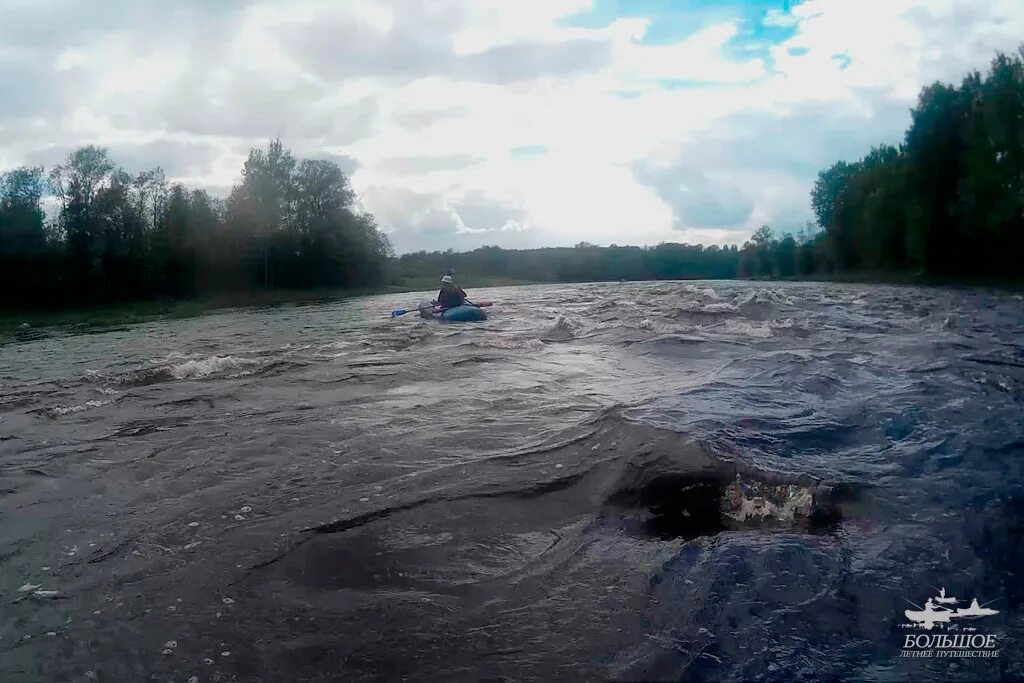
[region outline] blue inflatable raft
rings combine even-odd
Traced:
[[[464,305],[455,307],[442,311],[430,307],[430,302],[424,302],[420,307],[421,317],[441,319],[448,321],[457,322],[482,321],[487,319],[487,315],[483,309],[476,306]]]
[[[440,316],[444,320],[461,322],[486,320],[487,316],[483,309],[475,306],[463,305],[445,310]]]

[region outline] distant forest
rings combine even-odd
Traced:
[[[442,273],[451,267],[460,275],[460,285],[473,286],[473,276],[540,282],[571,282],[670,279],[728,279],[736,277],[741,252],[735,245],[726,247],[665,243],[653,247],[619,246],[601,247],[582,242],[573,247],[512,250],[495,247],[482,247],[469,252],[417,252],[400,256],[397,260],[396,270],[400,280]]]
[[[923,89],[912,112],[912,122],[901,147],[879,146],[858,162],[839,162],[819,174],[812,193],[812,207],[824,231],[814,264],[818,271],[909,271],[939,278],[1023,278],[1024,270],[1024,51],[1022,47],[1016,55],[996,54],[986,75],[976,71],[967,75],[959,86],[936,83]]]
[[[40,167],[18,168],[0,177],[0,279],[6,308],[56,307],[167,297],[184,298],[230,291],[283,288],[348,287],[377,284],[384,278],[392,249],[370,215],[355,210],[355,196],[344,173],[335,163],[319,160],[298,161],[276,140],[265,149],[252,149],[242,171],[241,181],[224,201],[178,184],[169,186],[160,168],[132,175],[117,166],[104,149],[90,146],[73,151],[65,163],[46,173]],[[49,199],[56,203],[48,221],[43,202]]]
[[[576,281],[753,277],[810,278],[862,273],[883,277],[890,273],[941,279],[1022,279],[1024,247],[1024,47],[1016,55],[996,54],[987,73],[969,73],[959,86],[936,83],[922,90],[901,146],[879,145],[857,162],[840,161],[819,174],[810,197],[817,222],[779,236],[764,225],[740,248],[667,243],[649,247],[599,247],[583,242],[572,248],[519,250],[485,247],[467,253],[421,252],[394,258],[387,238],[369,214],[359,211],[347,177],[334,162],[297,159],[277,141],[251,151],[238,183],[224,200],[168,182],[159,168],[133,175],[118,167],[103,148],[83,147],[47,174],[41,167],[18,168],[0,176],[0,280],[3,308],[63,307],[164,297],[186,298],[232,291],[371,286],[436,275],[454,267],[471,287],[473,274],[532,281]]]

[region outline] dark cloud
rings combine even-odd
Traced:
[[[524,248],[538,246],[551,242],[551,238],[533,230],[502,230],[508,221],[519,222],[525,220],[525,213],[518,207],[510,206],[476,191],[449,207],[439,195],[412,191],[408,189],[376,186],[368,189],[361,197],[364,206],[377,217],[379,225],[388,232],[393,245],[398,253],[422,250],[430,251],[447,249],[464,250],[490,245]],[[456,215],[471,232],[461,231]]]
[[[939,49],[920,52],[922,74],[925,79],[958,82],[975,69],[983,71],[988,67],[988,60],[994,58],[996,49],[1013,52],[1020,43],[1019,33],[1006,29],[1015,23],[1014,13],[1020,10],[1011,3],[931,3],[912,8],[906,12],[907,19],[919,28],[930,44],[936,45]]]
[[[219,152],[218,148],[209,144],[197,142],[178,142],[170,140],[160,140],[139,145],[129,144],[112,145],[109,149],[112,158],[129,172],[137,172],[160,166],[168,178],[187,176],[200,176],[206,173]]]
[[[231,35],[243,25],[242,16],[248,2],[235,1],[210,3],[203,0],[181,0],[171,3],[154,0],[109,0],[93,4],[62,0],[41,0],[4,6],[0,20],[0,128],[10,128],[18,118],[46,119],[52,124],[21,139],[19,147],[29,146],[32,137],[40,138],[37,155],[52,156],[51,146],[66,135],[63,129],[70,113],[85,106],[120,128],[248,137],[264,137],[291,132],[295,121],[305,130],[334,132],[334,124],[326,114],[310,116],[299,104],[324,95],[300,84],[276,85],[258,71],[233,70],[223,81],[216,81],[217,66],[230,63]],[[139,97],[129,91],[96,99],[105,73],[102,63],[92,63],[112,47],[125,54],[144,56],[156,53],[188,56],[185,72],[160,84],[161,96]],[[93,143],[97,140],[74,140],[69,145]]]
[[[172,3],[161,0],[105,0],[101,2],[82,2],[74,0],[27,0],[23,2],[6,3],[0,23],[0,46],[29,46],[51,55],[57,49],[93,42],[116,34],[119,41],[128,41],[143,46],[152,46],[155,42],[170,41],[186,46],[197,41],[212,41],[218,36],[223,40],[225,27],[237,23],[239,15],[252,3],[244,0],[228,0],[213,2],[206,0],[176,0]]]
[[[319,159],[329,161],[335,163],[346,175],[350,176],[361,167],[361,163],[354,157],[347,155],[320,151],[320,152],[307,153],[300,155],[304,158]]]
[[[361,198],[366,208],[376,216],[379,225],[384,229],[409,233],[433,235],[453,234],[460,228],[452,212],[445,207],[443,201],[436,195],[416,192],[407,188],[395,187],[372,186],[366,189]]]
[[[484,161],[483,157],[464,154],[451,155],[406,157],[395,157],[383,160],[375,165],[376,169],[397,175],[416,175],[434,172],[461,170]]]
[[[473,233],[417,232],[398,226],[388,236],[398,254],[420,251],[443,251],[450,249],[457,251],[466,251],[485,246],[499,246],[512,249],[523,249],[547,246],[570,246],[579,241],[579,237],[565,238],[536,230]],[[464,286],[471,287],[473,282],[461,282]]]
[[[34,166],[41,166],[48,169],[65,162],[73,148],[69,146],[57,145],[50,145],[43,148],[32,151],[25,156],[24,161],[25,165]]]
[[[522,43],[494,47],[479,54],[459,58],[453,74],[471,80],[505,84],[551,76],[564,77],[597,71],[611,60],[611,46],[609,42],[586,39],[579,39],[557,44],[537,43]]]
[[[159,126],[171,131],[194,134],[255,139],[279,138],[286,139],[324,139],[336,144],[348,144],[371,133],[379,114],[379,106],[376,101],[368,98],[338,106],[326,107],[319,103],[328,95],[320,85],[302,81],[275,83],[257,71],[236,71],[227,82],[209,80],[197,70],[183,77],[159,100],[141,109],[130,106],[118,106],[111,115],[116,122],[126,126],[137,125],[140,118],[150,125]],[[217,92],[215,97],[202,97],[203,93]],[[199,96],[189,96],[190,90],[198,90]]]
[[[743,224],[751,217],[761,186],[745,182],[751,178],[776,178],[787,182],[787,188],[798,184],[808,189],[787,200],[778,199],[769,218],[783,227],[800,226],[810,215],[808,194],[818,173],[840,159],[853,160],[861,157],[877,144],[898,144],[910,118],[907,102],[891,98],[881,91],[866,89],[859,92],[855,107],[844,107],[818,102],[800,103],[783,112],[746,111],[723,118],[703,137],[681,148],[675,160],[663,167],[644,160],[634,165],[634,174],[638,181],[653,188],[673,210],[677,228],[723,228]]]
[[[198,142],[178,142],[170,140],[157,140],[143,144],[127,143],[114,144],[107,148],[112,160],[126,171],[136,173],[159,166],[168,178],[184,176],[200,176],[207,172],[219,151],[214,145]],[[67,145],[53,145],[27,153],[26,163],[30,165],[40,165],[48,169],[66,162],[70,154],[77,146]]]
[[[325,80],[336,80],[357,77],[387,77],[404,80],[433,76],[448,76],[457,79],[502,84],[551,76],[566,76],[598,70],[611,59],[611,43],[605,40],[577,39],[561,43],[524,42],[490,48],[480,53],[464,55],[455,52],[449,36],[463,19],[453,10],[444,14],[427,11],[417,5],[408,5],[396,14],[396,25],[386,32],[379,32],[348,16],[334,15],[280,29],[282,44],[294,59]]]
[[[3,48],[0,44],[0,124],[9,123],[12,119],[29,118],[59,114],[65,111],[72,99],[69,92],[63,87],[61,75],[54,73],[48,62],[40,60],[35,53],[28,51],[17,51],[7,55],[3,55]]]
[[[638,162],[633,169],[638,181],[654,188],[661,198],[672,208],[677,228],[712,227],[726,227],[744,223],[753,213],[753,201],[737,188],[727,186],[719,180],[714,181],[699,169],[683,161],[668,167],[658,167],[646,162]]]
[[[750,111],[732,115],[716,125],[712,135],[695,144],[690,152],[704,159],[721,159],[726,166],[743,166],[750,169],[771,169],[784,170],[797,176],[812,177],[820,170],[840,159],[851,160],[864,155],[874,144],[899,144],[910,121],[909,104],[903,100],[893,99],[879,89],[861,89],[853,106],[839,106],[833,103],[811,102],[800,103],[781,113]]]
[[[475,191],[453,207],[466,227],[473,230],[499,231],[511,221],[518,223],[525,221],[526,217],[525,212],[519,207],[506,205]]]

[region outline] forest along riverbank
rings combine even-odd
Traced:
[[[470,292],[497,302],[488,322],[459,325],[386,314],[421,297],[390,294],[308,306],[224,312],[85,335],[58,334],[0,345],[0,554],[6,608],[0,614],[0,671],[5,679],[130,678],[274,680],[337,676],[478,679],[485,676],[649,679],[766,677],[776,680],[926,676],[963,680],[1023,676],[1021,619],[1024,507],[1024,356],[1021,295],[986,291],[806,283],[664,282],[516,287]],[[900,659],[906,601],[922,603],[927,585],[989,600],[999,613],[984,622],[1005,644],[998,659],[948,660]]]

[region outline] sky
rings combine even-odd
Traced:
[[[477,0],[175,0],[0,0],[0,170],[26,164],[52,167],[77,146],[97,143],[130,171],[161,165],[170,179],[224,196],[237,181],[248,150],[277,137],[300,158],[334,159],[350,176],[362,207],[373,213],[399,253],[424,249],[469,249],[490,244],[513,248],[575,244],[742,243],[760,224],[795,233],[810,217],[809,192],[818,171],[841,159],[854,160],[876,144],[900,142],[920,87],[936,80],[958,81],[971,69],[985,69],[997,50],[1013,51],[1024,37],[1024,3],[1019,0]]]

